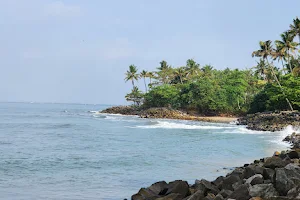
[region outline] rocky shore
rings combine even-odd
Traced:
[[[268,112],[262,113],[250,114],[244,117],[238,119],[238,125],[247,125],[247,128],[252,130],[265,131],[280,131],[287,127],[287,126],[291,125],[295,127],[300,127],[300,112],[298,111],[283,111],[281,112]]]
[[[289,151],[275,152],[272,157],[264,158],[257,160],[250,164],[246,164],[242,167],[235,168],[232,172],[226,175],[225,177],[221,176],[214,181],[200,180],[196,180],[194,184],[190,185],[185,181],[179,180],[167,183],[165,181],[157,182],[146,188],[142,188],[130,198],[133,200],[225,200],[291,200],[300,199],[300,166],[299,162],[300,154],[300,134],[295,133],[287,137],[283,140],[291,143],[293,147]]]
[[[202,121],[207,122],[228,123],[229,123],[238,119],[234,117],[220,117],[216,116],[212,117],[200,116],[189,114],[186,112],[169,108],[152,108],[146,109],[138,108],[130,106],[115,106],[117,107],[112,107],[104,110],[99,113],[103,113],[112,114],[133,115],[137,115],[142,118],[146,118],[165,119],[170,119],[187,120]]]

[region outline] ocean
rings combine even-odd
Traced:
[[[220,175],[225,175],[233,168],[263,157],[270,156],[277,150],[281,151],[288,148],[287,144],[280,141],[287,135],[291,133],[293,129],[289,128],[281,132],[261,132],[248,130],[243,126],[238,126],[231,124],[222,124],[175,120],[149,119],[141,119],[135,116],[128,116],[101,114],[94,112],[107,108],[106,105],[21,103],[20,103],[0,103],[0,199],[19,200],[32,200],[36,199],[51,200],[81,200],[94,199],[113,200],[128,199],[142,187],[146,187],[157,181],[187,180],[191,184],[197,179],[205,178],[210,181]]]

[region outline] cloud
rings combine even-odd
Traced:
[[[64,3],[60,1],[55,1],[57,2],[48,3],[50,4],[45,5],[44,14],[45,12],[46,16],[59,17],[73,17],[82,15],[82,8],[81,10],[80,6],[72,5],[67,5]]]

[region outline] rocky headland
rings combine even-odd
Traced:
[[[300,127],[300,112],[298,111],[283,111],[279,112],[269,112],[250,114],[244,117],[239,118],[238,121],[238,125],[246,125],[248,129],[262,131],[280,131],[287,127],[287,126]]]
[[[137,115],[142,118],[146,118],[165,119],[169,119],[188,120],[201,121],[208,122],[225,123],[229,123],[233,121],[236,121],[237,119],[236,117],[206,116],[200,116],[183,111],[177,110],[170,108],[163,107],[157,108],[146,108],[148,109],[138,107],[128,106],[115,106],[117,107],[112,107],[104,110],[99,113],[103,113],[112,114],[133,115]]]
[[[300,199],[300,166],[299,162],[300,154],[300,134],[293,133],[292,135],[285,138],[284,141],[291,143],[292,147],[290,151],[275,152],[273,156],[256,160],[250,164],[246,164],[242,167],[237,167],[230,173],[225,176],[221,176],[213,181],[209,181],[204,179],[196,180],[194,184],[190,185],[185,181],[179,180],[167,183],[165,181],[157,182],[146,188],[142,188],[130,198],[133,200],[250,200],[291,200]]]

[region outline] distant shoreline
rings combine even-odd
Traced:
[[[174,119],[178,120],[199,121],[206,122],[219,123],[228,123],[235,122],[239,119],[237,117],[215,116],[198,116],[189,114],[181,111],[168,108],[151,108],[143,110],[143,109],[140,110],[130,106],[114,106],[116,107],[111,107],[104,110],[100,111],[100,113],[112,114],[133,115],[139,116],[141,118],[163,119]]]

